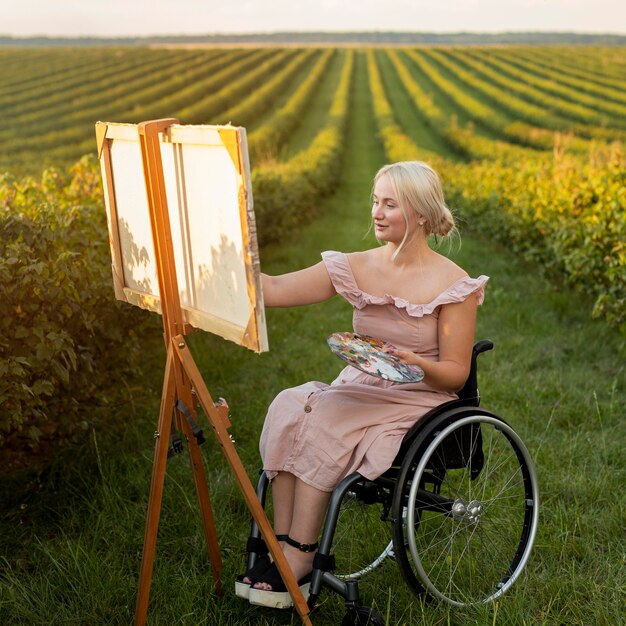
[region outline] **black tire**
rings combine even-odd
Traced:
[[[393,539],[396,557],[404,577],[416,595],[426,592],[431,596],[454,606],[463,606],[491,601],[500,596],[514,583],[528,560],[538,524],[538,485],[532,461],[521,439],[506,422],[497,416],[478,408],[461,408],[445,413],[425,427],[407,453],[400,472],[392,506],[394,522]]]
[[[382,617],[374,610],[368,607],[360,607],[357,609],[349,609],[342,620],[342,626],[386,626]]]

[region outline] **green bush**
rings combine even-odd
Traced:
[[[94,159],[83,159],[67,173],[47,169],[39,182],[29,178],[18,180],[8,175],[0,176],[0,446],[14,450],[35,448],[44,443],[62,443],[72,439],[90,422],[99,419],[103,407],[127,393],[124,384],[129,375],[137,372],[141,346],[139,340],[142,328],[151,318],[144,312],[116,301],[113,294],[109,246],[98,164]]]
[[[514,167],[499,161],[450,165],[445,171],[448,199],[452,206],[458,207],[468,218],[469,223],[489,236],[499,239],[513,250],[543,267],[548,275],[564,278],[569,283],[594,298],[593,314],[626,331],[626,161],[619,147],[610,146],[598,150],[589,157],[567,155],[549,159],[523,160]]]

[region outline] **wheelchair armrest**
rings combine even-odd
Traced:
[[[466,382],[462,389],[457,394],[459,399],[468,400],[479,400],[479,395],[477,381],[477,359],[478,355],[494,348],[493,342],[489,340],[480,340],[473,347],[471,362],[470,373]]]
[[[473,348],[473,361],[477,356],[477,355],[482,353],[493,349],[494,345],[492,341],[488,340],[483,340],[476,342]]]

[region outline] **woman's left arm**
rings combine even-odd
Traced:
[[[469,376],[474,338],[478,302],[475,295],[470,295],[464,302],[443,305],[440,312],[438,326],[439,360],[433,361],[426,359],[413,352],[397,350],[392,352],[404,362],[417,365],[424,370],[424,381],[434,388],[442,391],[455,392],[461,389]]]

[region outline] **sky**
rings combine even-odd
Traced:
[[[373,31],[470,32],[543,31],[626,34],[626,2],[621,0],[294,0],[3,0],[0,4],[0,34],[18,36],[46,35],[51,36],[129,36],[304,31]]]

